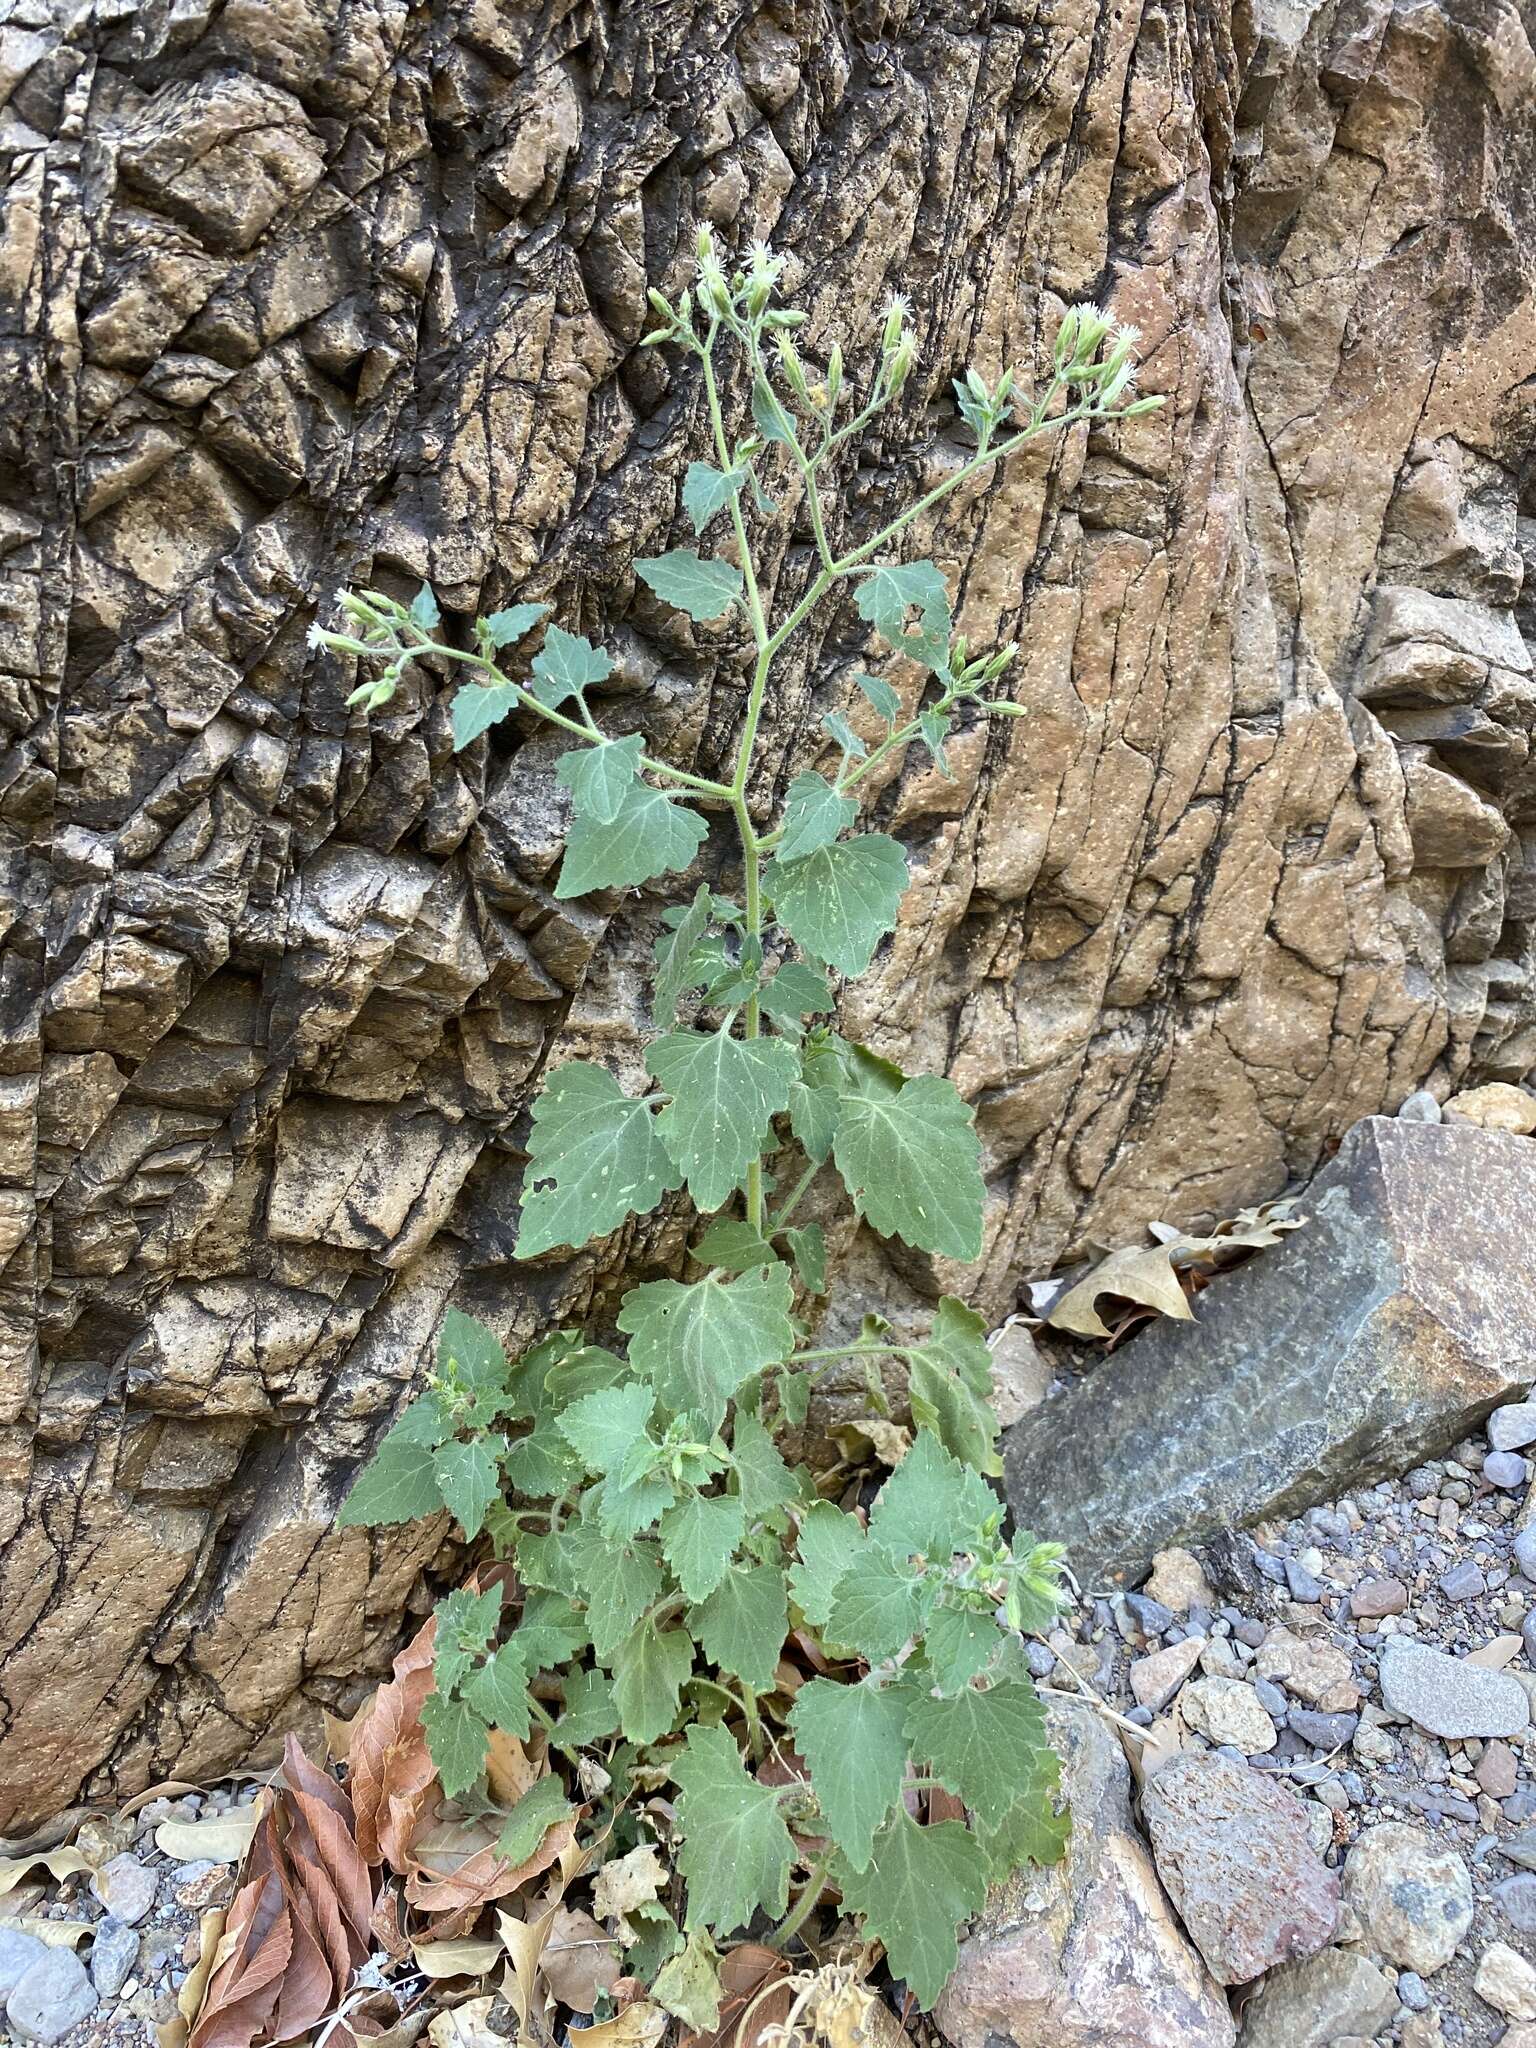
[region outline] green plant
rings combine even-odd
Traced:
[[[636,1839],[635,1798],[669,1779],[677,1790],[669,1844],[685,1901],[682,1930],[654,1903],[629,1960],[692,2018],[720,1939],[767,1915],[787,1941],[831,1882],[926,2005],[954,1967],[956,1927],[1007,1869],[1059,1855],[1067,1823],[1053,1811],[1056,1770],[1020,1640],[1056,1611],[1058,1548],[1003,1534],[982,1319],[950,1296],[920,1343],[870,1317],[854,1341],[816,1345],[795,1307],[827,1286],[821,1231],[791,1221],[811,1182],[830,1165],[873,1230],[954,1261],[980,1256],[984,1191],[971,1112],[947,1079],[911,1076],[830,1028],[835,974],[859,976],[896,920],[908,869],[896,838],[856,828],[860,784],[914,741],[945,771],[945,739],[966,716],[1022,714],[993,691],[1015,650],[975,655],[953,633],[946,582],[933,561],[899,562],[889,550],[910,522],[995,461],[1074,422],[1124,417],[1158,402],[1130,399],[1133,337],[1090,308],[1067,312],[1046,391],[1017,421],[1011,373],[990,387],[973,369],[954,388],[975,454],[866,541],[834,554],[821,501],[832,456],[896,399],[915,359],[904,307],[892,307],[863,402],[851,398],[839,347],[812,369],[792,339],[803,316],[772,304],[777,262],[761,249],[730,279],[704,232],[695,287],[675,305],[652,293],[661,323],[647,341],[678,346],[698,362],[716,460],[689,465],[682,500],[698,534],[723,521],[734,559],[681,548],[634,566],[657,597],[703,623],[743,605],[754,645],[745,716],[729,779],[702,777],[651,755],[641,734],[605,736],[587,699],[612,666],[592,642],[552,624],[521,675],[501,665],[547,609],[522,603],[476,621],[470,648],[448,643],[430,590],[407,606],[377,592],[343,596],[350,631],[314,634],[321,646],[388,664],[351,701],[381,705],[417,655],[469,668],[451,709],[458,747],[514,711],[551,721],[574,741],[557,765],[574,814],[555,896],[636,885],[691,865],[717,812],[735,823],[740,894],[700,885],[657,942],[649,1094],[631,1097],[601,1065],[557,1066],[534,1105],[517,1252],[527,1258],[603,1236],[681,1187],[712,1220],[693,1249],[701,1277],[633,1286],[616,1314],[627,1357],[563,1330],[510,1363],[484,1326],[451,1312],[429,1388],[394,1425],[344,1505],[344,1522],[387,1524],[448,1507],[469,1539],[486,1535],[526,1588],[516,1628],[504,1632],[500,1587],[454,1592],[437,1609],[435,1688],[423,1714],[446,1793],[482,1803],[489,1730],[544,1737],[565,1764],[508,1813],[501,1848],[515,1862],[575,1803],[595,1808],[614,1848]],[[924,684],[911,716],[888,677],[854,678],[885,733],[869,748],[838,714],[824,721],[840,765],[795,776],[776,822],[761,828],[747,795],[773,661],[819,602],[847,583],[858,614]],[[819,1497],[815,1476],[786,1464],[775,1434],[805,1421],[814,1377],[845,1361],[895,1356],[905,1366],[917,1438],[864,1517]],[[754,564],[747,507],[781,482],[800,491],[818,566],[778,624]],[[731,439],[716,371],[730,349],[749,386],[753,432]],[[918,1823],[904,1796],[941,1786],[969,1817]],[[787,1739],[809,1772],[757,1774]],[[790,1907],[794,1864],[812,1865]],[[791,1629],[803,1666],[782,1665]]]

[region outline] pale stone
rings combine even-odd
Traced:
[[[1269,1974],[1245,2012],[1242,2048],[1334,2048],[1340,2037],[1355,2034],[1371,2040],[1394,2016],[1399,2005],[1393,1980],[1363,1956],[1330,1948],[1309,1959],[1283,1966]]]
[[[1203,1638],[1192,1636],[1179,1643],[1170,1645],[1132,1663],[1129,1670],[1129,1680],[1135,1701],[1157,1715],[1169,1703],[1200,1660],[1206,1646]]]
[[[1507,1083],[1493,1082],[1451,1097],[1443,1107],[1447,1119],[1459,1120],[1487,1129],[1529,1135],[1536,1131],[1536,1098],[1525,1090]]]
[[[1214,1597],[1198,1559],[1185,1549],[1171,1547],[1156,1554],[1152,1560],[1152,1568],[1144,1589],[1148,1596],[1158,1601],[1177,1615],[1184,1615],[1194,1606],[1209,1608],[1215,1604]]]
[[[1255,1675],[1283,1683],[1293,1695],[1312,1705],[1323,1706],[1328,1711],[1352,1711],[1359,1701],[1359,1690],[1350,1659],[1344,1651],[1322,1639],[1299,1635],[1279,1627],[1271,1630],[1255,1654]]]
[[[1519,1735],[1531,1722],[1531,1706],[1517,1676],[1495,1672],[1400,1636],[1393,1636],[1384,1649],[1379,1670],[1382,1698],[1390,1712],[1412,1720],[1427,1732],[1448,1739]]]
[[[1364,1830],[1350,1849],[1344,1868],[1345,1896],[1361,1922],[1368,1947],[1381,1957],[1427,1978],[1448,1963],[1472,1923],[1473,1895],[1470,1876],[1460,1856],[1420,1828],[1385,1821]]]
[[[1511,2019],[1522,2021],[1536,2020],[1536,1967],[1504,1942],[1494,1942],[1479,1957],[1473,1981],[1473,1989],[1483,2001]]]
[[[1218,1746],[1233,1745],[1247,1754],[1262,1754],[1274,1748],[1278,1738],[1275,1725],[1250,1686],[1241,1681],[1206,1676],[1187,1685],[1180,1697],[1180,1708],[1188,1725]]]

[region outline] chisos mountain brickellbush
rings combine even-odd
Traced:
[[[792,1219],[809,1185],[829,1167],[873,1231],[956,1262],[980,1256],[984,1194],[972,1114],[948,1079],[909,1075],[832,1028],[837,976],[860,976],[895,923],[908,875],[902,844],[858,825],[860,785],[887,758],[916,743],[945,771],[946,738],[966,718],[1023,715],[997,689],[1015,649],[975,654],[953,633],[946,580],[932,561],[900,561],[894,546],[910,523],[968,480],[1041,436],[1150,408],[1132,396],[1134,335],[1089,307],[1066,312],[1045,392],[1023,409],[1009,372],[991,386],[973,369],[953,387],[975,453],[874,535],[839,555],[824,518],[831,458],[897,399],[916,356],[904,306],[892,305],[866,389],[854,395],[839,346],[813,366],[794,343],[803,315],[773,303],[779,262],[762,248],[729,277],[706,230],[694,281],[646,339],[695,359],[714,458],[689,464],[681,499],[697,535],[720,551],[678,548],[634,566],[657,598],[703,623],[743,606],[756,651],[729,779],[692,774],[651,753],[642,734],[605,734],[590,702],[613,665],[591,640],[550,623],[531,661],[518,656],[547,607],[519,603],[476,620],[468,647],[448,642],[430,589],[408,606],[375,591],[343,595],[344,631],[314,631],[316,644],[386,666],[351,701],[380,706],[418,655],[465,668],[450,713],[457,747],[511,715],[550,721],[572,741],[556,765],[572,814],[555,896],[621,889],[690,867],[715,815],[732,819],[740,848],[734,895],[704,885],[667,917],[656,951],[648,1093],[631,1096],[603,1066],[579,1060],[555,1067],[534,1104],[516,1254],[584,1246],[682,1188],[709,1222],[692,1250],[700,1276],[634,1285],[616,1313],[625,1354],[563,1329],[511,1362],[483,1325],[450,1312],[428,1388],[390,1429],[341,1511],[349,1524],[395,1523],[443,1509],[514,1564],[522,1602],[510,1629],[500,1586],[452,1592],[437,1609],[435,1683],[423,1716],[446,1794],[485,1812],[488,1731],[544,1738],[559,1767],[505,1815],[502,1853],[523,1861],[550,1825],[584,1806],[614,1851],[639,1838],[635,1794],[671,1781],[681,1927],[658,1902],[627,1962],[693,2013],[721,1941],[767,1921],[786,1942],[830,1884],[926,2006],[954,1968],[957,1929],[1000,1875],[1061,1854],[1067,1823],[1054,1809],[1057,1770],[1020,1640],[1057,1611],[1057,1547],[1002,1533],[987,1348],[980,1317],[947,1296],[925,1340],[901,1340],[875,1316],[850,1343],[816,1345],[796,1307],[827,1288],[822,1232]],[[840,765],[796,775],[770,828],[754,820],[746,795],[774,660],[818,604],[845,585],[875,636],[925,680],[912,716],[885,675],[854,677],[885,733],[869,748],[841,715],[823,721]],[[804,1420],[815,1376],[851,1356],[904,1364],[917,1437],[864,1516],[819,1497],[815,1475],[785,1463],[777,1433]],[[750,510],[772,491],[799,490],[816,560],[804,592],[778,620],[753,562]],[[919,1822],[906,1794],[941,1786],[967,1817]],[[721,375],[746,380],[752,430],[728,433]],[[781,1690],[780,1655],[793,1628],[818,1674]],[[808,1772],[787,1785],[758,1767],[782,1740]]]

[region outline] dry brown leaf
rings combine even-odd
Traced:
[[[436,1617],[432,1617],[394,1660],[392,1681],[381,1687],[353,1723],[349,1751],[348,1789],[354,1810],[356,1843],[370,1865],[384,1861],[403,1875],[409,1868],[412,1841],[438,1807],[439,1787],[420,1717],[421,1705],[433,1688],[432,1659]]]
[[[60,1847],[49,1851],[0,1860],[0,1896],[9,1893],[33,1870],[42,1867],[57,1881],[94,1868],[88,1859],[73,1849]]]
[[[545,1980],[555,1997],[572,2012],[591,2013],[599,1993],[612,1994],[622,1972],[612,1938],[590,1913],[561,1906],[554,1910],[553,1923],[544,1943],[540,1964]]]
[[[456,1873],[444,1879],[411,1876],[406,1883],[406,1899],[423,1912],[449,1916],[455,1924],[477,1913],[484,1905],[505,1897],[556,1863],[564,1850],[574,1842],[577,1821],[573,1818],[551,1827],[537,1851],[521,1865],[513,1867],[500,1858],[493,1847],[468,1860]],[[457,1925],[443,1928],[445,1933],[458,1931]]]
[[[266,1802],[260,1797],[249,1805],[226,1814],[194,1822],[167,1820],[160,1823],[155,1830],[156,1848],[178,1863],[203,1861],[239,1863],[246,1855]]]
[[[600,1920],[614,1919],[656,1899],[668,1883],[668,1873],[652,1843],[644,1843],[625,1855],[603,1865],[595,1878],[593,1888],[593,1910]]]
[[[283,1773],[296,1818],[288,1842],[289,1854],[318,1864],[328,1880],[349,1939],[349,1963],[353,1965],[369,1953],[374,1890],[367,1866],[355,1842],[353,1809],[347,1795],[328,1774],[312,1764],[290,1732],[285,1748]]]
[[[26,1914],[8,1918],[5,1924],[35,1937],[48,1946],[75,1948],[84,1937],[97,1931],[93,1923],[51,1919],[41,1915]]]
[[[427,2025],[428,2038],[435,2048],[508,2048],[506,2037],[493,2030],[489,2024],[489,2014],[495,2001],[493,1996],[486,1995],[437,2013]]]
[[[546,1756],[532,1756],[522,1742],[504,1731],[492,1728],[488,1740],[486,1770],[488,1788],[493,1802],[504,1808],[513,1806],[549,1768]]]
[[[569,2027],[568,2032],[573,2048],[652,2048],[661,2038],[670,2023],[669,2016],[662,2008],[642,1999],[630,2005],[613,2018],[588,2028]]]
[[[1106,1294],[1139,1303],[1173,1319],[1192,1320],[1194,1315],[1172,1265],[1172,1248],[1164,1244],[1151,1247],[1128,1247],[1110,1254],[1057,1300],[1044,1318],[1047,1325],[1087,1337],[1108,1338],[1112,1333],[1097,1313],[1096,1302]]]
[[[1494,1638],[1466,1656],[1463,1662],[1496,1671],[1503,1670],[1523,1646],[1523,1639],[1519,1635],[1505,1634]]]
[[[909,2048],[908,2037],[890,2006],[856,1979],[844,1965],[831,1965],[819,1970],[805,1998],[804,2015],[815,2035],[830,2048]]]
[[[341,1764],[348,1760],[353,1729],[365,1708],[348,1720],[332,1715],[328,1710],[322,1709],[322,1721],[327,1759]]]
[[[501,1961],[505,1952],[500,1938],[462,1937],[458,1939],[412,1943],[411,1950],[417,1965],[426,1976],[436,1979],[458,1976],[482,1976]]]
[[[830,1432],[845,1456],[853,1463],[864,1463],[871,1453],[887,1466],[893,1468],[901,1462],[912,1442],[911,1432],[903,1426],[879,1418],[867,1417],[835,1425]]]

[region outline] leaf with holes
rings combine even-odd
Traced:
[[[748,1775],[735,1742],[724,1728],[690,1727],[683,1750],[672,1762],[672,1775],[678,1787],[677,1814],[682,1840],[676,1864],[687,1885],[687,1926],[707,1927],[722,1937],[746,1925],[760,1908],[775,1920],[783,1916],[787,1904],[789,1873],[795,1858],[794,1843],[780,1813],[780,1787],[766,1785]]]
[[[569,900],[602,888],[635,886],[664,873],[687,869],[708,832],[704,819],[660,790],[637,781],[628,785],[617,813],[606,824],[578,813],[566,845],[555,895],[559,900]]]
[[[858,814],[855,800],[840,795],[825,778],[811,770],[796,776],[785,797],[783,833],[777,857],[788,863],[807,856],[831,844]]]
[[[825,847],[793,863],[775,858],[764,880],[780,921],[804,950],[849,976],[864,974],[880,941],[895,928],[899,906],[908,882],[906,854],[898,842],[883,834],[860,834]]]
[[[611,825],[621,813],[637,779],[644,745],[643,736],[636,734],[624,738],[570,750],[557,758],[556,779],[571,792],[577,811],[599,825]]]
[[[725,1281],[713,1275],[689,1285],[666,1279],[640,1285],[627,1293],[617,1315],[618,1328],[631,1338],[629,1355],[632,1367],[651,1381],[664,1405],[674,1413],[699,1412],[713,1429],[724,1418],[725,1404],[749,1375],[788,1355],[794,1339],[789,1317],[793,1289],[787,1268],[780,1262]]]
[[[535,1103],[516,1256],[528,1259],[561,1244],[576,1248],[617,1228],[630,1214],[647,1212],[681,1180],[658,1136],[651,1106],[628,1096],[607,1069],[575,1060],[556,1068]]]
[[[833,1158],[858,1212],[880,1236],[899,1238],[918,1249],[970,1263],[981,1254],[984,1192],[973,1113],[949,1080],[924,1074],[908,1080],[894,1095],[843,1094]]]
[[[682,1172],[696,1206],[705,1212],[720,1207],[744,1179],[749,1166],[771,1143],[771,1118],[785,1109],[800,1066],[794,1048],[781,1038],[738,1039],[724,1027],[712,1032],[675,1032],[654,1041],[647,1054],[649,1069],[673,1098],[659,1114],[657,1129],[676,1167]]]
[[[533,659],[528,690],[547,709],[555,709],[569,697],[578,696],[589,686],[605,680],[612,670],[611,658],[584,636],[570,633],[554,624],[547,630],[540,653]]]

